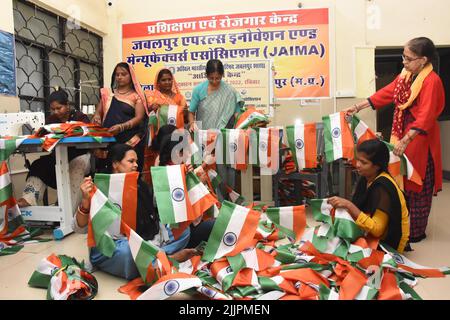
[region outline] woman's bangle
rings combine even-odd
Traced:
[[[89,210],[82,207],[81,204],[78,207],[78,211],[81,215],[85,216],[89,215]]]

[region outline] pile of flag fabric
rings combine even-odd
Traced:
[[[149,278],[137,279],[118,289],[134,299],[166,299],[182,291],[188,294],[200,294],[210,299],[227,300],[303,300],[313,300],[354,299],[358,300],[387,299],[421,299],[413,288],[417,283],[417,278],[442,277],[450,273],[450,268],[434,268],[417,265],[386,245],[365,236],[346,210],[333,210],[326,199],[316,199],[311,202],[311,211],[318,225],[311,227],[306,227],[306,210],[304,205],[278,208],[257,208],[253,206],[245,207],[225,201],[222,206],[202,256],[198,255],[181,264],[166,258],[162,251],[145,250],[141,241],[138,247],[140,262],[144,261],[144,253],[153,254],[153,258],[148,257],[147,261],[157,261],[140,267],[147,272],[152,268],[152,282],[147,282]]]
[[[102,137],[112,137],[113,135],[108,132],[108,128],[104,128],[96,124],[73,121],[69,121],[71,122],[52,124],[46,125],[28,138],[40,138],[43,143],[42,148],[48,152],[52,151],[62,138],[69,137],[78,137],[85,136],[92,137],[95,141],[101,142]]]
[[[58,255],[52,254],[46,258],[42,259],[37,268],[33,273],[28,283],[31,287],[43,288],[47,290],[47,300],[91,300],[96,296],[98,289],[98,284],[96,279],[93,275],[86,271],[83,262],[79,262],[74,258],[63,255]]]
[[[13,194],[12,183],[8,166],[6,161],[9,157],[23,141],[25,137],[0,137],[0,224],[0,256],[14,254],[21,250],[27,244],[39,242],[52,241],[38,237],[42,233],[40,229],[32,228],[25,226],[22,216]]]
[[[241,113],[237,116],[236,121],[234,128],[237,129],[246,129],[252,127],[258,127],[267,125],[269,123],[269,119],[268,116],[259,111],[254,107],[248,107],[243,109]]]

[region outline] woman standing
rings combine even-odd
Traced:
[[[157,112],[162,105],[174,105],[181,106],[187,113],[187,104],[184,96],[180,92],[178,85],[175,80],[171,71],[166,68],[162,68],[156,75],[154,83],[154,90],[147,93],[147,102],[150,110]],[[151,183],[150,167],[154,165],[157,153],[155,148],[145,147],[145,157],[143,173],[143,178],[147,183]],[[159,128],[153,128],[155,137],[157,135]],[[183,119],[187,119],[186,115]],[[152,133],[148,132],[149,136]]]
[[[445,105],[445,94],[441,79],[433,70],[432,61],[436,55],[436,48],[431,40],[424,37],[411,39],[405,46],[402,55],[404,68],[400,75],[391,83],[377,92],[365,101],[354,105],[346,110],[348,114],[353,114],[370,106],[375,109],[379,109],[394,102],[395,107],[391,138],[391,142],[395,145],[394,154],[400,156],[405,153],[422,178],[423,184],[418,185],[404,179],[404,185],[410,216],[410,242],[419,242],[426,237],[425,232],[431,208],[433,194],[436,195],[442,188],[442,167],[440,133],[437,120]]]
[[[147,115],[147,101],[140,85],[136,78],[133,68],[127,63],[122,62],[116,65],[111,78],[111,89],[105,88],[101,88],[101,100],[97,106],[95,114],[92,121],[107,128],[115,136],[117,143],[125,143],[133,147],[138,156],[139,171],[142,171],[144,158],[144,150],[145,126]],[[106,167],[111,165],[107,163],[105,154],[103,154],[98,169],[104,171]]]
[[[189,108],[189,130],[192,132],[199,129],[205,130],[212,129],[234,128],[234,120],[244,104],[244,102],[239,93],[232,87],[222,80],[224,73],[224,67],[221,60],[208,60],[206,67],[206,73],[207,81],[199,84],[193,90],[192,97]],[[233,168],[224,166],[225,164],[217,164],[217,170],[224,184],[234,188],[235,186],[235,172]],[[222,194],[226,194],[226,190],[222,190]]]

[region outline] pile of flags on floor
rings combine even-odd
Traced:
[[[52,254],[46,258],[42,259],[30,278],[28,284],[32,287],[47,289],[47,300],[90,300],[94,298],[98,291],[98,284],[96,278],[90,273],[86,271],[83,262],[79,263],[76,259],[63,255],[58,255]]]
[[[39,242],[50,241],[50,240],[38,237],[42,233],[40,229],[26,227],[23,220],[22,216],[13,194],[13,188],[7,161],[9,157],[23,141],[25,137],[0,137],[0,224],[0,256],[14,254],[21,250],[26,244]]]
[[[266,299],[277,300],[326,300],[349,299],[364,300],[381,299],[408,299],[419,300],[420,296],[412,289],[417,283],[417,278],[442,277],[450,273],[450,268],[433,268],[416,264],[386,245],[380,244],[369,237],[365,237],[347,211],[343,210],[334,210],[327,203],[327,199],[317,199],[310,204],[314,218],[319,224],[314,227],[306,227],[306,210],[304,205],[278,208],[265,208],[245,207],[225,201],[222,206],[218,217],[202,256],[195,256],[186,262],[178,263],[164,257],[162,251],[158,251],[159,256],[148,257],[148,261],[158,261],[157,276],[150,283],[143,279],[137,279],[121,287],[119,291],[129,295],[133,299],[166,299],[183,291],[188,294],[201,294],[210,299],[225,300],[262,300]]]

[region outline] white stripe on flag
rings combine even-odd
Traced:
[[[279,209],[279,213],[280,225],[290,230],[294,230],[293,207],[282,207],[280,208]]]
[[[93,196],[91,200],[91,209],[90,207],[91,220],[93,220],[96,214],[100,211],[107,201],[108,199],[103,195],[99,189],[97,189]]]
[[[332,139],[333,147],[333,153],[334,159],[339,159],[343,157],[343,156],[342,133],[340,113],[334,113],[329,116],[330,118],[330,126]],[[336,128],[340,130],[335,132],[339,132],[339,134],[336,138],[333,133],[333,131],[334,133]]]
[[[269,129],[267,128],[260,128],[259,135],[259,141],[258,150],[260,163],[260,167],[267,168],[269,164],[268,161],[268,151],[267,153],[269,146]],[[262,150],[260,146],[265,145],[265,150]]]
[[[109,187],[108,194],[106,195],[113,203],[119,205],[121,209],[122,208],[123,200],[123,196],[125,184],[125,181],[126,173],[121,173],[117,174],[111,174],[110,177]]]
[[[178,107],[175,105],[169,105],[168,107],[167,120],[167,124],[170,124],[176,126],[177,115],[177,111]],[[174,123],[170,123],[170,119],[172,118],[176,121]]]
[[[239,130],[232,130],[232,129],[227,132],[229,132],[228,139],[229,137],[228,143],[228,147],[227,154],[229,154],[229,160],[228,164],[232,165],[236,164],[236,158],[237,158],[236,154],[239,150],[238,146],[239,140]],[[233,148],[236,147],[236,150]]]
[[[185,192],[184,187],[180,165],[173,166],[167,166],[166,169],[170,190],[171,197],[174,190],[179,188]],[[187,212],[186,201],[185,197],[182,201],[175,201],[172,197],[172,202],[173,212],[175,216],[175,220],[180,222],[187,221]]]
[[[257,256],[256,250],[255,248],[251,248],[253,249],[246,250],[242,252],[241,253],[246,263],[246,267],[249,268],[253,269],[258,271],[259,269],[258,257]]]
[[[275,291],[268,292],[264,294],[258,298],[256,299],[259,300],[278,300],[287,294],[284,292],[275,290]]]
[[[0,190],[6,187],[11,184],[11,181],[9,172],[6,172],[2,175],[0,175]]]
[[[304,125],[302,124],[297,124],[296,126],[295,124],[294,135],[294,147],[296,151],[296,156],[298,164],[299,169],[301,169],[305,168],[306,164],[305,155],[305,144],[304,129]],[[299,141],[299,143],[297,147],[297,145],[297,141]],[[299,149],[298,146],[303,146]]]
[[[209,193],[209,192],[205,186],[200,182],[187,192],[192,205],[196,204],[199,201],[206,195]]]
[[[342,219],[347,220],[353,222],[355,221],[353,219],[347,211],[346,209],[341,208],[337,208],[335,212],[335,219]]]
[[[234,233],[239,231],[239,234],[235,234],[238,240],[241,231],[245,223],[246,219],[245,217],[249,214],[250,209],[240,206],[236,206],[234,209],[228,224],[225,231],[224,230],[223,236],[230,232]],[[232,251],[237,242],[236,242],[234,246],[232,247],[225,245],[223,239],[222,239],[216,253],[215,259],[219,258],[223,256],[227,253]]]
[[[128,241],[129,243],[130,250],[132,254],[133,258],[136,258],[141,246],[142,240],[136,233],[135,231],[130,228],[130,236]]]
[[[360,139],[362,135],[366,132],[368,128],[366,124],[361,121],[360,120],[354,131],[358,140]]]

